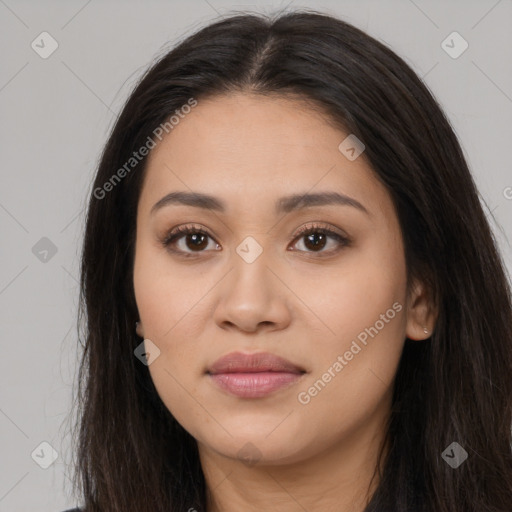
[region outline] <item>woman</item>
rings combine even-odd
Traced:
[[[297,11],[273,19],[241,14],[216,22],[189,37],[151,67],[131,94],[106,144],[91,193],[82,258],[81,278],[84,351],[80,374],[75,483],[87,512],[131,511],[334,510],[344,512],[506,512],[512,507],[511,395],[512,391],[512,310],[509,283],[465,159],[450,124],[427,88],[397,54],[356,28],[331,16]]]

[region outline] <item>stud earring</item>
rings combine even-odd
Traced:
[[[429,331],[428,330],[425,326],[424,329],[423,329],[426,334],[428,334]]]

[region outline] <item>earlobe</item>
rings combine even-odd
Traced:
[[[430,330],[428,328],[424,327],[420,330],[419,326],[415,326],[415,328],[408,328],[406,333],[406,337],[409,339],[416,341],[425,341],[431,338],[432,335]]]
[[[136,322],[136,332],[139,337],[144,338],[143,331],[142,327],[141,322]]]

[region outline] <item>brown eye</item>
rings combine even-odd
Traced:
[[[203,252],[208,246],[210,236],[203,230],[189,226],[180,227],[170,232],[162,242],[163,245],[173,252],[182,254],[187,256],[194,252],[197,253]],[[216,243],[213,248],[220,247]]]
[[[303,245],[306,249],[299,249],[300,251],[308,253],[330,254],[337,251],[342,247],[350,245],[350,239],[331,229],[319,226],[310,226],[301,230],[296,238],[299,242],[303,241]],[[333,242],[330,249],[324,250],[328,246],[331,239]]]

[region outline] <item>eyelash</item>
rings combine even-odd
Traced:
[[[296,234],[293,240],[299,239],[313,233],[319,233],[324,234],[336,240],[339,245],[336,249],[325,251],[298,251],[318,255],[318,257],[328,256],[338,252],[342,248],[351,245],[351,239],[321,224],[313,224],[301,228]],[[171,245],[184,236],[188,234],[198,234],[205,235],[213,240],[213,239],[204,229],[191,225],[185,225],[171,230],[161,241],[162,245],[170,251],[184,257],[195,257],[205,250],[186,252],[171,248]]]

